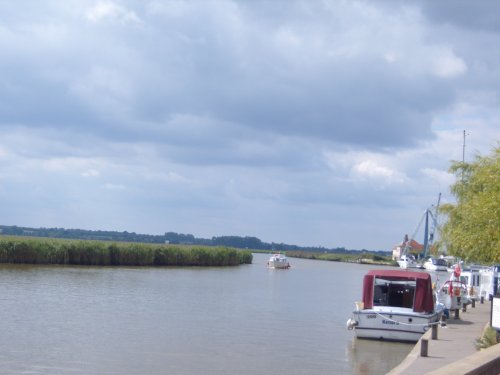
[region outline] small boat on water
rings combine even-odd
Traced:
[[[439,324],[444,310],[444,305],[435,303],[432,287],[432,282],[430,274],[425,272],[397,270],[371,270],[364,277],[363,284],[362,301],[356,303],[356,307],[347,323],[347,328],[354,331],[357,338],[386,340],[391,341],[416,342],[433,324]]]
[[[423,263],[424,268],[430,271],[443,271],[447,272],[448,270],[448,265],[445,259],[429,257],[426,262]]]
[[[405,269],[415,268],[419,268],[419,264],[413,255],[402,255],[400,259],[397,262],[400,267],[400,268]]]
[[[268,265],[270,268],[279,269],[286,269],[290,268],[290,264],[286,256],[278,252],[274,254],[269,258]]]

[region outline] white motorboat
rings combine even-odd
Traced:
[[[445,273],[448,269],[448,265],[446,261],[444,259],[438,258],[429,257],[426,262],[425,261],[423,265],[425,269],[432,271],[445,271]]]
[[[270,268],[279,269],[286,269],[290,268],[290,264],[286,256],[280,253],[275,253],[269,258],[268,265]]]
[[[347,323],[347,328],[353,330],[358,338],[369,339],[376,339],[393,341],[416,342],[434,324],[439,324],[444,308],[441,304],[435,305],[430,274],[425,272],[394,270],[371,270],[364,276],[362,301],[356,303],[356,307]]]
[[[400,268],[404,269],[415,268],[420,268],[419,264],[413,255],[402,255],[400,259],[396,261],[400,267]]]

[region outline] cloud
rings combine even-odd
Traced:
[[[386,166],[380,165],[372,160],[365,160],[361,162],[354,165],[352,169],[352,175],[363,180],[364,179],[371,179],[380,181],[383,184],[400,183],[404,182],[404,175]]]
[[[467,67],[463,60],[459,58],[448,52],[443,55],[436,60],[433,71],[437,76],[445,78],[450,78],[455,77],[462,74],[466,72]]]
[[[94,169],[90,169],[81,173],[82,176],[87,177],[99,177],[100,175],[99,171]]]
[[[117,191],[120,190],[125,190],[126,188],[126,187],[120,184],[107,183],[103,185],[103,188],[107,190]]]
[[[130,11],[121,6],[116,3],[109,1],[101,1],[86,10],[85,17],[89,20],[93,22],[98,22],[106,19],[111,20],[122,22],[130,22],[139,23],[141,22],[138,16],[132,11]]]
[[[500,32],[494,21],[495,1],[479,8],[473,1],[445,2],[412,1],[403,3],[384,2],[292,1],[125,1],[37,2],[3,2],[0,6],[3,21],[0,30],[0,161],[3,212],[0,221],[6,224],[126,230],[149,233],[181,231],[209,237],[222,234],[253,235],[268,241],[333,244],[355,248],[387,248],[409,231],[406,227],[442,191],[445,199],[451,199],[448,188],[453,177],[446,173],[450,161],[462,158],[463,130],[467,130],[465,159],[471,160],[476,152],[487,153],[499,140]]]

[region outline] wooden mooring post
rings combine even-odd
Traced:
[[[437,340],[438,338],[438,326],[437,324],[433,324],[432,326],[432,330],[431,335],[432,340]]]
[[[426,339],[421,339],[421,348],[420,353],[421,357],[427,357],[428,355],[428,340]]]

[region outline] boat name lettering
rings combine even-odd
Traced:
[[[376,317],[376,314],[367,314],[366,318],[367,317],[369,319],[376,319],[377,315]]]
[[[395,325],[399,325],[399,323],[395,321],[389,320],[387,320],[383,319],[382,322],[384,324]]]

